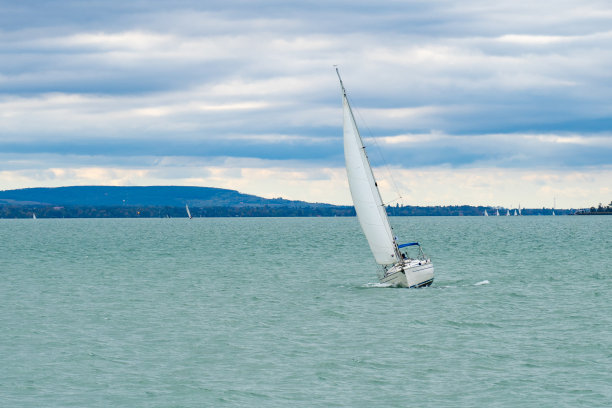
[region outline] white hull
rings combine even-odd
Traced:
[[[433,265],[429,259],[425,260],[419,260],[411,259],[395,265],[387,270],[385,274],[380,280],[381,283],[399,287],[414,288],[429,286],[433,282],[434,274],[434,269]]]

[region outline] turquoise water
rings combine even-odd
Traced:
[[[443,407],[609,407],[612,403],[612,217],[398,217],[391,220],[401,241],[419,240],[436,265],[434,286],[416,290],[378,287],[375,264],[355,218],[107,219],[0,220],[0,252],[0,407]]]

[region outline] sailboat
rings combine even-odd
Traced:
[[[186,203],[186,211],[189,218],[190,219],[192,219],[192,216],[189,209],[188,205]]]
[[[431,285],[434,278],[434,268],[430,259],[425,256],[418,242],[414,242],[398,245],[392,231],[386,211],[362,140],[355,121],[340,74],[337,68],[336,69],[342,91],[343,109],[343,134],[345,161],[350,191],[358,219],[376,262],[381,266],[382,271],[379,277],[381,283],[400,287],[417,288]],[[414,258],[409,257],[406,252],[399,251],[400,249],[414,246],[419,248],[418,255]]]
[[[515,216],[519,215],[517,213],[517,211],[515,208],[514,212],[514,216]]]
[[[501,215],[499,213],[499,209],[496,209],[496,216],[497,216]]]
[[[508,208],[507,211],[506,216],[510,216],[510,212]]]
[[[484,211],[484,216],[489,216],[489,215],[486,209]]]

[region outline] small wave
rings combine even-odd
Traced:
[[[368,288],[386,288],[393,287],[393,285],[392,284],[384,283],[368,283],[364,285],[361,287]]]
[[[488,280],[484,280],[479,282],[478,282],[474,284],[474,286],[478,286],[483,285],[490,284],[490,281]]]

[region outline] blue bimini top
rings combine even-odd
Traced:
[[[411,246],[419,246],[421,245],[417,242],[411,242],[413,243],[409,243],[398,245],[398,248],[401,248]]]

